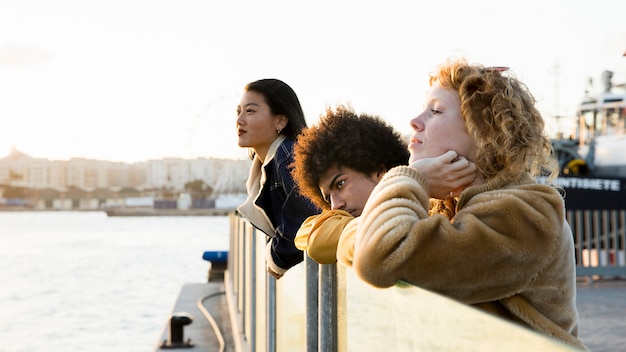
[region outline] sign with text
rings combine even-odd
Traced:
[[[590,177],[558,177],[553,183],[563,188],[564,192],[565,202],[567,210],[585,210],[594,209],[601,210],[613,210],[626,209],[626,179],[620,178]],[[545,178],[539,178],[538,182],[545,183]]]

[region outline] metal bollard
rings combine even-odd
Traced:
[[[164,341],[160,347],[161,349],[184,348],[189,348],[194,346],[190,339],[184,340],[184,326],[191,324],[193,321],[193,317],[191,314],[184,312],[174,312],[170,318],[170,324],[169,341]]]
[[[210,262],[211,266],[207,278],[208,282],[220,281],[224,281],[224,274],[227,268],[228,262],[228,251],[205,251],[203,254],[203,259]]]

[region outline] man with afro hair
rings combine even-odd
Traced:
[[[338,245],[343,250],[342,257],[351,258],[354,245],[354,234],[361,214],[372,191],[385,173],[391,169],[408,163],[410,154],[408,150],[408,146],[399,133],[379,117],[367,114],[357,114],[349,105],[340,105],[333,109],[328,107],[318,123],[304,130],[298,138],[294,148],[294,161],[291,167],[291,172],[301,194],[308,198],[318,207],[322,209],[322,214],[311,216],[305,220],[296,234],[295,243],[296,247],[307,252],[310,257],[320,264],[331,264],[336,262]],[[442,189],[448,190],[455,188],[465,175],[470,174],[476,169],[474,165],[457,157],[453,161],[454,152],[449,152],[439,157],[417,161],[420,171],[428,181],[432,193]]]
[[[298,248],[306,251],[311,258],[322,264],[336,263],[336,254],[337,244],[344,228],[360,215],[371,192],[385,172],[398,165],[406,165],[409,157],[407,143],[396,130],[379,117],[363,113],[357,114],[349,105],[339,105],[334,109],[328,107],[317,124],[304,130],[294,147],[294,161],[292,165],[292,174],[301,194],[307,197],[316,205],[323,210],[322,214],[309,217],[302,225],[296,236],[295,243]]]

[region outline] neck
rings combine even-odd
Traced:
[[[279,146],[286,138],[284,135],[279,135],[268,145],[264,146],[260,148],[255,148],[256,158],[263,164],[272,158]]]

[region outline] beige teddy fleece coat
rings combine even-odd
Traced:
[[[377,287],[390,287],[400,280],[406,281],[516,322],[577,347],[586,348],[578,338],[578,314],[576,308],[576,280],[573,236],[565,218],[564,200],[557,190],[547,185],[538,184],[529,174],[523,174],[511,183],[500,176],[482,185],[468,188],[459,197],[456,215],[451,220],[440,214],[429,215],[429,187],[427,179],[414,169],[406,166],[399,166],[388,171],[372,192],[361,216],[344,229],[337,250],[338,261],[353,268],[360,278]]]

